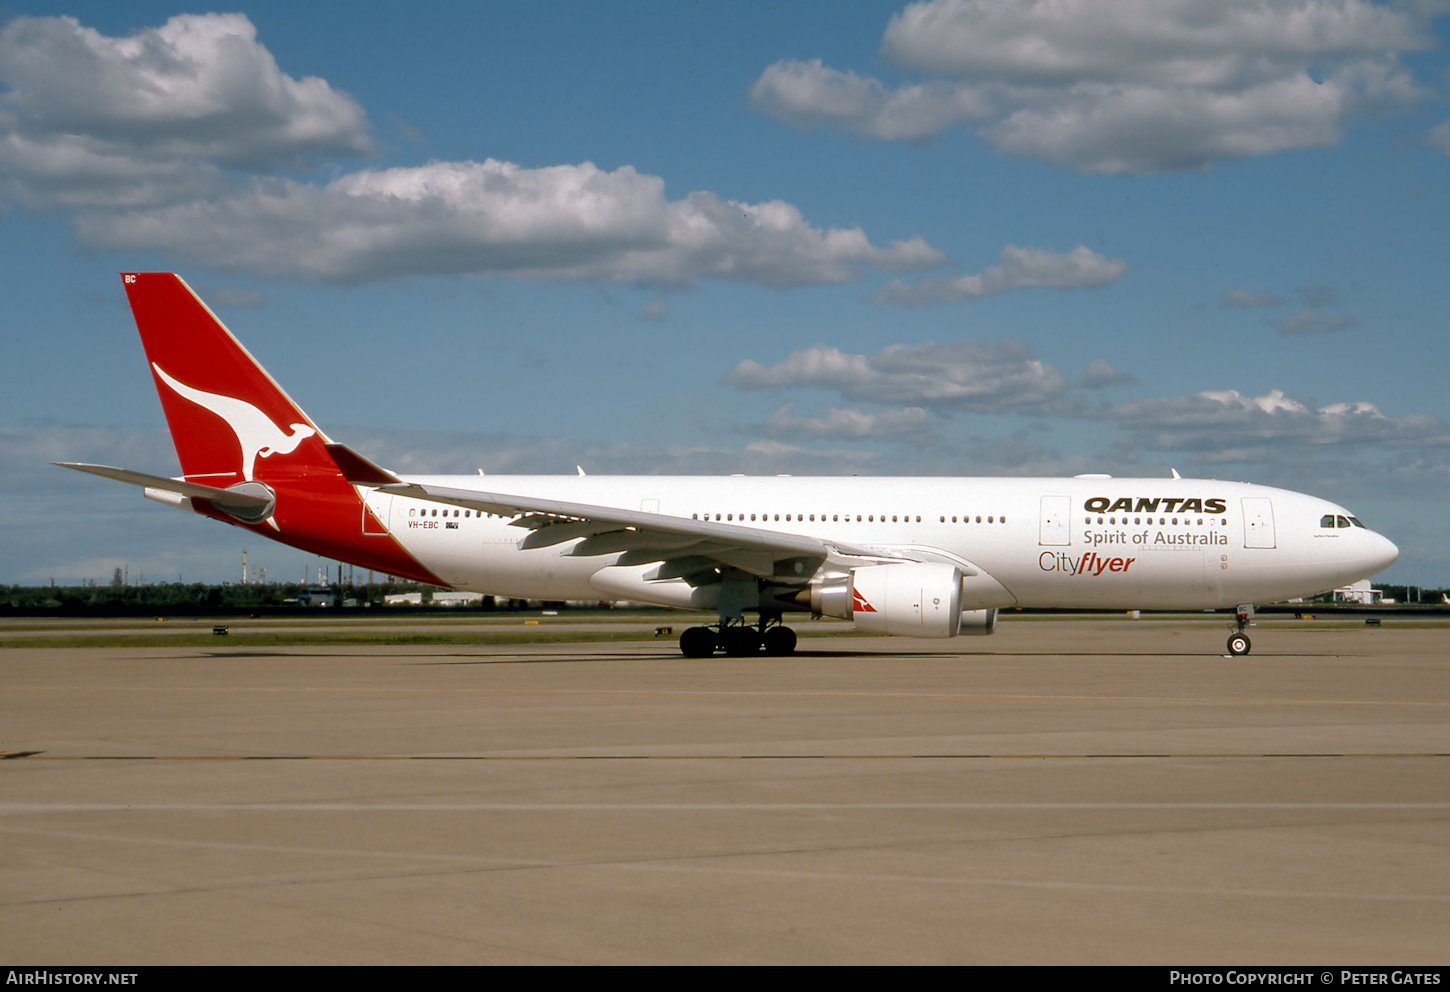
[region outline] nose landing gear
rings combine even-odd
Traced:
[[[1247,655],[1251,649],[1251,640],[1243,633],[1253,615],[1253,607],[1250,603],[1238,606],[1236,617],[1236,632],[1228,638],[1227,647],[1230,655],[1235,656]]]

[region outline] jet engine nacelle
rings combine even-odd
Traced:
[[[825,580],[812,585],[812,608],[818,613],[853,620],[858,630],[865,632],[928,638],[954,637],[958,634],[962,618],[961,601],[961,573],[955,566],[935,563],[904,563],[855,568],[849,575]]]
[[[219,495],[206,497],[190,497],[176,491],[147,486],[143,491],[144,497],[160,503],[193,512],[198,512],[193,503],[193,498],[205,498],[215,508],[247,524],[260,524],[272,517],[276,506],[276,493],[271,486],[256,481],[248,481],[230,486],[223,490],[213,490]],[[245,499],[233,502],[228,501],[227,494],[238,494]]]

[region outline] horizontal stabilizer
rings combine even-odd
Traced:
[[[109,466],[88,466],[77,461],[52,461],[51,465],[82,471],[108,479],[182,496],[192,499],[207,499],[218,509],[249,522],[259,522],[271,513],[276,497],[260,483],[243,483],[258,490],[254,493],[246,493],[175,479]]]
[[[272,502],[270,497],[243,493],[221,488],[107,466],[79,463],[57,463],[52,464],[139,486],[165,491],[192,498],[205,498],[217,503],[238,507],[263,507]]]

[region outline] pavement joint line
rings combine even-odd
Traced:
[[[1052,811],[1057,810],[1369,810],[1450,811],[1450,802],[1093,802],[883,802],[594,802],[532,803],[528,802],[472,803],[249,802],[221,803],[0,803],[0,815],[18,813],[235,811],[240,812],[520,812],[581,811],[738,811],[742,812],[864,810]]]
[[[591,689],[580,688],[554,689],[416,688],[272,687],[241,686],[225,687],[106,687],[18,686],[0,688],[0,692],[67,693],[239,693],[284,694],[324,693],[368,695],[405,694],[438,695],[590,695],[613,696],[790,698],[893,699],[932,699],[982,701],[1046,701],[1268,704],[1450,706],[1450,700],[1406,700],[1224,697],[1208,696],[1117,696],[1050,694],[988,694],[879,692],[771,691]]]
[[[977,875],[961,876],[874,872],[868,873],[754,867],[748,864],[704,864],[669,856],[637,860],[562,861],[538,859],[481,858],[471,854],[434,855],[410,852],[267,847],[269,851],[317,853],[342,857],[475,864],[490,870],[540,870],[577,869],[601,871],[629,871],[785,879],[801,881],[895,882],[944,886],[980,886],[1045,890],[1096,891],[1183,896],[1288,899],[1317,899],[1436,903],[1450,902],[1450,895],[1435,893],[1384,893],[1336,890],[1324,891],[1153,885],[1065,879],[1008,878]],[[255,849],[255,845],[242,845],[190,840],[185,841],[144,838],[66,834],[96,841],[131,844],[154,844],[221,849]],[[150,898],[159,894],[155,891],[115,893],[102,898]],[[783,852],[759,851],[739,856],[754,860],[775,856]],[[34,832],[6,827],[7,834]],[[38,900],[34,902],[55,902],[64,900]]]
[[[992,753],[882,754],[577,754],[551,755],[148,755],[128,754],[106,755],[65,755],[47,754],[42,751],[0,752],[0,759],[47,761],[517,761],[711,761],[794,760],[836,761],[847,760],[1058,760],[1267,759],[1331,758],[1336,759],[1450,758],[1450,752],[1231,752],[1131,753],[1125,752],[996,754]]]

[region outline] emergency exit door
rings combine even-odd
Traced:
[[[1040,546],[1066,546],[1070,544],[1070,529],[1071,497],[1064,495],[1050,495],[1041,497]]]
[[[1271,549],[1276,547],[1274,520],[1271,499],[1258,497],[1242,498],[1245,528],[1244,533],[1245,547]]]

